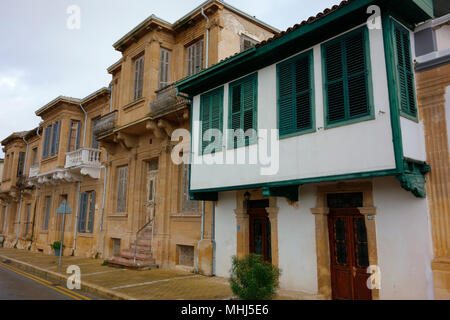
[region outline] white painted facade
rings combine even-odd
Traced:
[[[433,299],[433,283],[431,267],[433,256],[432,251],[431,228],[426,199],[415,198],[411,193],[399,188],[396,179],[391,177],[373,179],[374,204],[377,209],[375,219],[376,229],[378,264],[381,270],[381,278],[380,299]],[[280,281],[280,289],[295,290],[311,294],[318,294],[317,265],[314,216],[309,209],[315,207],[317,185],[310,184],[300,188],[298,206],[289,205],[284,198],[277,198],[277,204],[279,208],[278,219],[278,236],[279,266],[282,270]],[[219,193],[219,200],[216,207],[216,241],[217,245],[216,258],[216,276],[228,277],[231,266],[232,256],[236,254],[236,232],[237,228],[234,210],[236,206],[236,193],[231,191]]]
[[[194,123],[200,116],[200,94],[194,97],[192,114],[194,121],[192,146],[191,189],[193,191],[275,182],[395,169],[394,151],[383,37],[381,29],[369,29],[370,55],[374,105],[374,119],[341,126],[325,130],[321,48],[322,42],[305,51],[313,50],[314,58],[314,94],[315,132],[281,139],[276,138],[279,143],[278,172],[274,175],[261,175],[261,168],[268,168],[271,164],[248,164],[224,165],[216,159],[225,161],[239,152],[258,154],[263,144],[260,138],[257,144],[235,149],[228,148],[228,135],[224,133],[222,153],[199,155],[199,126]],[[258,109],[257,113],[258,129],[277,129],[277,84],[276,63],[257,71],[258,95]],[[401,117],[402,140],[405,157],[415,160],[425,161],[425,146],[422,123]],[[229,82],[224,85],[223,118],[224,131],[228,128],[229,98]]]

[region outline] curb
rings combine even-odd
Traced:
[[[56,272],[45,269],[8,257],[9,256],[0,255],[0,258],[3,259],[8,260],[9,264],[15,266],[24,271],[26,271],[42,277],[47,280],[61,282],[66,283],[69,276],[64,275]],[[81,281],[82,290],[89,293],[98,294],[111,299],[116,300],[137,300],[137,299],[125,294],[120,293],[85,281]]]

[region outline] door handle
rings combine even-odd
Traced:
[[[354,277],[356,277],[356,271],[357,271],[356,267],[352,267],[353,278]]]

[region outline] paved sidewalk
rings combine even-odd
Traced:
[[[65,284],[70,274],[65,273],[69,265],[78,265],[81,271],[81,290],[102,296],[108,299],[143,300],[174,300],[178,299],[189,300],[214,300],[231,299],[233,295],[230,289],[227,279],[218,277],[208,277],[178,270],[156,269],[141,271],[122,269],[103,265],[103,259],[98,259],[64,256],[62,260],[62,267],[58,268],[58,257],[30,251],[15,249],[0,248],[0,260],[26,271],[40,276],[49,280]],[[320,297],[299,292],[280,290],[276,300],[302,300],[321,299]]]

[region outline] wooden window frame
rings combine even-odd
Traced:
[[[158,85],[158,89],[161,89],[166,87],[170,85],[171,83],[171,61],[172,51],[168,49],[161,47],[160,50],[159,66]],[[167,61],[165,61],[166,56],[167,54]]]
[[[324,117],[325,129],[329,129],[337,127],[375,119],[373,92],[373,88],[370,53],[371,55],[369,34],[367,26],[363,26],[341,35],[324,43],[321,45],[322,71],[323,94],[324,104]],[[348,80],[347,66],[343,63],[342,78],[344,89],[345,119],[331,122],[329,122],[328,117],[329,108],[328,103],[328,93],[327,70],[326,56],[325,51],[327,47],[337,43],[341,43],[358,33],[362,33],[364,40],[364,51],[367,94],[368,107],[369,113],[365,115],[354,117],[349,117],[349,113]],[[342,50],[342,61],[345,61],[346,56],[345,54],[345,50]]]
[[[203,70],[204,66],[204,39],[200,38],[186,47],[187,62],[186,67],[187,65],[187,76],[191,76],[196,74]],[[196,62],[195,58],[199,56],[200,62],[199,66]],[[200,50],[201,47],[201,54],[198,54],[197,50]],[[191,55],[191,50],[193,51]]]
[[[116,187],[116,197],[117,195],[116,204],[116,212],[122,214],[126,214],[127,211],[128,197],[127,193],[128,189],[129,168],[129,166],[128,165],[124,165],[122,166],[118,166],[116,170],[117,174]],[[126,171],[126,175],[125,186],[121,187],[121,183],[123,183],[120,179],[120,175],[119,173],[122,168],[127,168]],[[120,198],[120,194],[124,192],[124,204],[119,204]],[[125,188],[124,191],[120,192],[122,187],[123,188]]]
[[[134,58],[133,62],[134,68],[133,67],[134,72],[133,93],[133,101],[140,100],[143,96],[143,91],[144,85],[143,87],[144,78],[145,58],[145,54],[142,54]]]
[[[311,48],[310,50],[303,52],[292,58],[288,60],[282,62],[277,65],[277,122],[279,131],[279,135],[280,139],[310,133],[316,132],[315,109],[315,104],[314,65],[314,56],[313,51]],[[300,92],[296,92],[295,88],[293,88],[292,89],[292,98],[296,97],[309,91],[310,97],[310,109],[311,123],[310,128],[302,129],[296,129],[286,133],[281,133],[280,104],[282,98],[280,95],[280,69],[286,66],[293,68],[292,73],[293,71],[292,77],[293,75],[292,83],[293,87],[295,87],[295,66],[296,62],[307,57],[309,59],[310,71],[310,89]],[[296,104],[293,104],[293,108],[292,112],[296,114]],[[296,124],[297,120],[296,117],[292,119]]]
[[[245,34],[241,34],[240,37],[240,51],[242,52],[247,50],[255,46],[259,43],[259,41],[254,39],[249,36]],[[252,45],[250,47],[246,48],[245,47],[245,41],[247,41],[251,42]]]
[[[244,77],[244,78],[235,81],[229,84],[228,90],[229,90],[228,94],[229,98],[228,105],[228,124],[227,128],[229,129],[228,144],[228,149],[235,149],[240,147],[247,146],[257,143],[257,136],[252,139],[248,139],[244,136],[243,142],[241,141],[234,142],[235,140],[232,125],[232,118],[233,114],[232,109],[233,105],[233,88],[241,85],[241,105],[239,113],[240,113],[240,129],[244,129],[244,111],[242,105],[243,105],[244,95],[242,92],[242,86],[247,82],[251,81],[254,88],[253,90],[254,98],[254,104],[252,108],[253,110],[253,123],[252,127],[257,133],[258,127],[258,74],[257,72]]]
[[[81,139],[81,130],[82,124],[80,120],[71,120],[70,125],[68,141],[68,152],[75,151],[79,149],[80,149]],[[71,151],[72,146],[71,143],[71,139],[73,127],[74,124],[77,124],[77,127],[76,132],[77,132],[74,149],[72,150]]]
[[[80,200],[79,217],[77,229],[79,233],[87,233],[92,234],[94,226],[95,218],[96,191],[92,190],[90,191],[86,191],[80,194]]]

